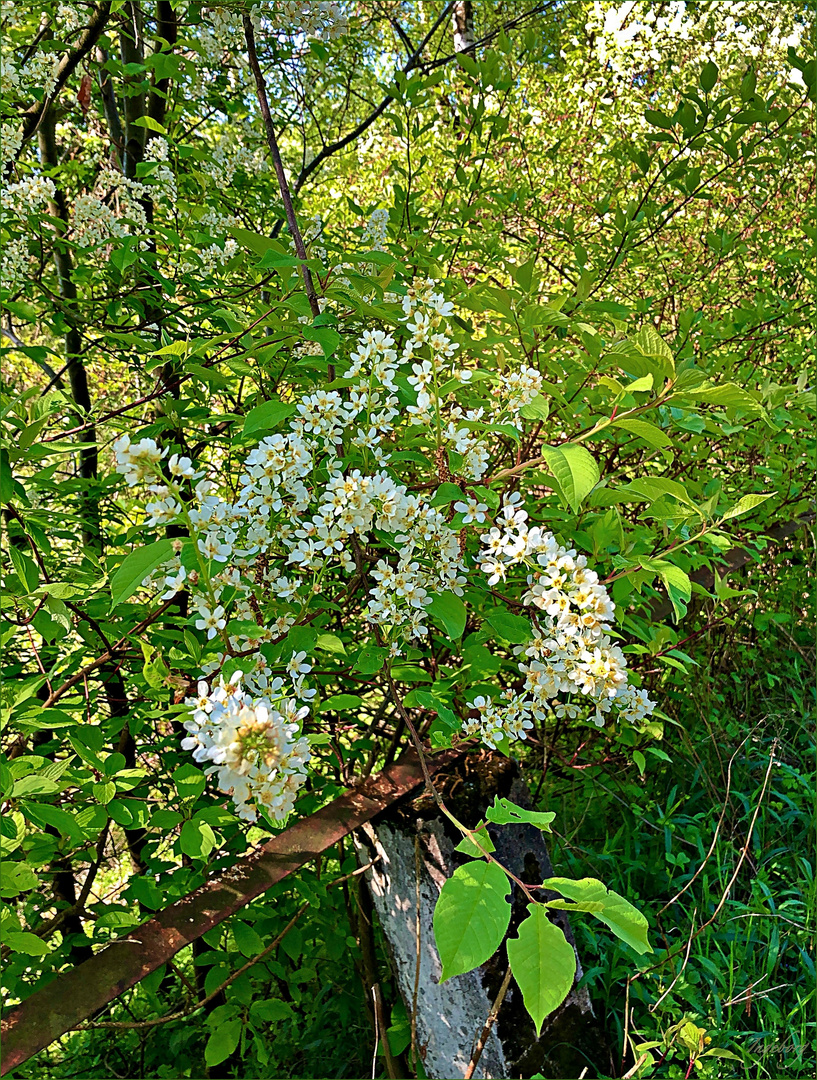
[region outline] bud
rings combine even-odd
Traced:
[[[197,585],[199,581],[199,573],[193,569],[188,576],[189,583],[193,586]]]
[[[174,555],[179,555],[182,549],[183,544],[180,539],[174,539],[171,544]]]

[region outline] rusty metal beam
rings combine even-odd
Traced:
[[[176,953],[398,800],[424,783],[418,757],[412,752],[377,776],[360,784],[310,816],[300,820],[240,861],[221,878],[210,881],[165,909],[147,923],[129,930],[125,939],[115,941],[81,965],[49,983],[9,1011],[2,1025],[3,1056],[2,1075],[12,1070],[89,1017],[173,957]],[[429,770],[435,773],[461,755],[452,749],[428,758]]]

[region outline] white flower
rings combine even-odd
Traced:
[[[468,503],[460,501],[454,503],[454,507],[455,511],[464,515],[463,520],[463,524],[468,524],[474,521],[480,523],[484,523],[488,506],[479,502],[476,498],[469,498]]]
[[[195,627],[200,630],[206,630],[208,640],[214,638],[219,631],[223,630],[226,626],[225,610],[220,604],[211,612],[207,607],[201,606],[199,609],[200,618],[196,620]]]

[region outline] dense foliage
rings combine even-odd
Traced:
[[[553,833],[556,905],[572,907],[590,995],[608,1013],[618,1075],[805,1076],[813,1063],[802,983],[813,977],[806,880],[804,792],[811,649],[803,532],[813,516],[809,331],[813,282],[813,26],[807,5],[734,2],[418,3],[402,0],[200,5],[186,2],[4,3],[2,69],[3,598],[2,921],[6,1003],[13,1005],[241,859],[257,844],[393,762],[412,743],[424,759],[452,746],[518,756],[538,804],[531,821]],[[47,1052],[57,1076],[354,1075],[369,1071],[382,1017],[391,1011],[390,1047],[422,1076],[404,1007],[395,991],[369,1024],[372,955],[347,841],[205,935],[112,1008],[117,1032],[75,1033]],[[480,833],[465,831],[466,862],[444,887],[435,922],[444,978],[486,961],[506,936],[508,878]],[[506,944],[509,963],[537,1027],[573,984],[574,954],[533,894],[529,921]],[[520,809],[496,803],[487,820],[517,821]],[[753,996],[778,1045],[751,1024]],[[472,889],[483,899],[457,940]],[[749,564],[745,580],[725,579],[728,567]],[[359,1047],[338,1057],[340,1031]],[[44,1055],[19,1069],[38,1076]]]

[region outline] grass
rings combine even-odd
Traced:
[[[703,1057],[693,1071],[700,1076],[763,1078],[811,1078],[815,1073],[814,842],[812,805],[814,686],[809,628],[800,621],[797,596],[771,613],[763,612],[753,627],[742,622],[717,639],[703,642],[694,654],[701,667],[685,686],[673,679],[667,707],[677,726],[668,728],[664,747],[672,760],[662,761],[648,755],[644,778],[634,765],[622,774],[596,767],[554,776],[542,804],[556,811],[563,832],[552,853],[560,874],[597,877],[639,905],[650,916],[656,952],[636,969],[631,955],[586,920],[575,927],[586,969],[585,982],[598,1011],[607,1018],[620,1076],[648,1054],[636,1077],[687,1076],[691,1055],[676,1025],[690,1018],[712,1041],[704,1047],[727,1050],[734,1058]],[[636,1047],[654,1042],[661,1045],[640,1051]]]

